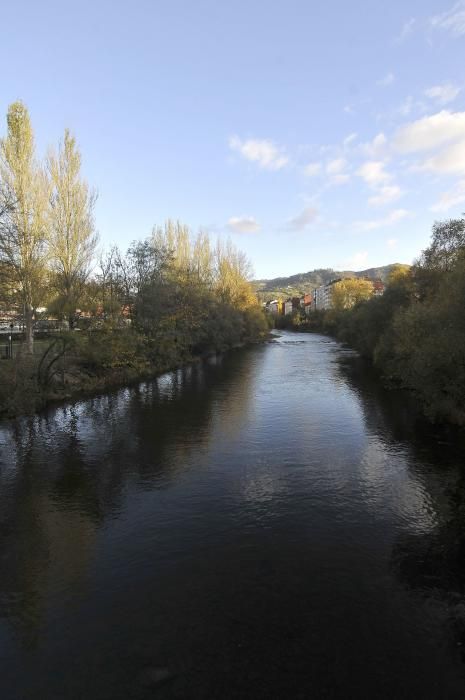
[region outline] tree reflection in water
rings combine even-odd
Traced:
[[[32,648],[38,644],[48,596],[56,594],[58,586],[84,595],[88,570],[92,565],[99,529],[105,527],[105,520],[120,517],[127,493],[133,489],[164,489],[189,468],[189,455],[194,450],[197,454],[208,447],[211,425],[215,418],[215,403],[221,402],[229,417],[227,431],[232,434],[247,417],[247,405],[231,397],[228,387],[231,383],[249,383],[251,368],[241,354],[235,354],[226,365],[220,355],[129,388],[45,411],[38,416],[18,420],[0,429],[0,534],[2,557],[0,572],[0,616],[12,624],[23,645]],[[239,392],[235,394],[248,398],[248,391]]]

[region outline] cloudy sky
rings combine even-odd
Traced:
[[[19,97],[29,106],[40,155],[69,126],[77,137],[83,153],[85,176],[98,189],[97,224],[103,245],[114,241],[123,246],[149,234],[153,225],[171,217],[231,239],[249,254],[258,277],[285,275],[320,267],[360,269],[396,261],[410,262],[427,244],[433,220],[461,215],[465,208],[465,0],[450,4],[448,0],[328,0],[319,3],[306,0],[141,0],[19,1],[2,6],[1,64],[0,113],[5,115],[8,104]]]

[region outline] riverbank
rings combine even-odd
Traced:
[[[170,353],[169,357],[159,356],[155,361],[149,359],[143,353],[139,353],[130,358],[121,355],[108,362],[97,364],[90,362],[83,349],[82,337],[75,343],[69,333],[54,340],[56,342],[65,339],[64,345],[52,350],[50,357],[44,362],[48,348],[53,347],[53,340],[31,358],[18,352],[16,359],[11,361],[5,360],[0,366],[0,420],[11,419],[32,414],[48,406],[74,399],[91,397],[105,392],[132,385],[142,381],[154,379],[162,374],[204,361],[210,357],[253,345],[271,341],[273,337],[268,333],[263,333],[257,338],[249,338],[243,341],[196,353],[189,353],[184,350]]]

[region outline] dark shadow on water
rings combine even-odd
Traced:
[[[219,395],[227,402],[230,385],[249,381],[250,367],[244,354],[232,353],[226,361],[218,356],[141,384],[80,402],[49,409],[32,418],[21,419],[7,426],[0,458],[0,616],[12,625],[18,640],[27,648],[35,648],[39,642],[48,591],[55,581],[60,580],[63,585],[79,585],[91,563],[99,531],[108,520],[120,517],[128,492],[166,489],[189,469],[189,454],[201,451],[208,442],[215,401]],[[231,406],[231,424],[234,428],[234,416],[243,411],[245,406]]]
[[[391,565],[399,579],[410,589],[421,592],[426,596],[435,596],[447,606],[457,645],[462,649],[463,659],[465,663],[465,432],[457,427],[431,423],[422,413],[421,408],[413,396],[404,391],[385,388],[379,375],[368,362],[353,353],[345,357],[339,363],[340,372],[356,392],[363,406],[365,420],[372,432],[385,437],[386,441],[401,444],[411,452],[410,467],[422,481],[437,509],[442,516],[433,532],[402,534],[393,547]]]

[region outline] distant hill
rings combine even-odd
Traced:
[[[356,272],[352,271],[338,271],[331,269],[318,269],[304,273],[300,273],[287,277],[279,277],[270,279],[254,280],[254,286],[261,298],[273,296],[298,296],[309,292],[313,289],[338,277],[367,277],[371,279],[380,279],[385,281],[395,264],[389,265],[377,268],[371,268],[361,271]]]

